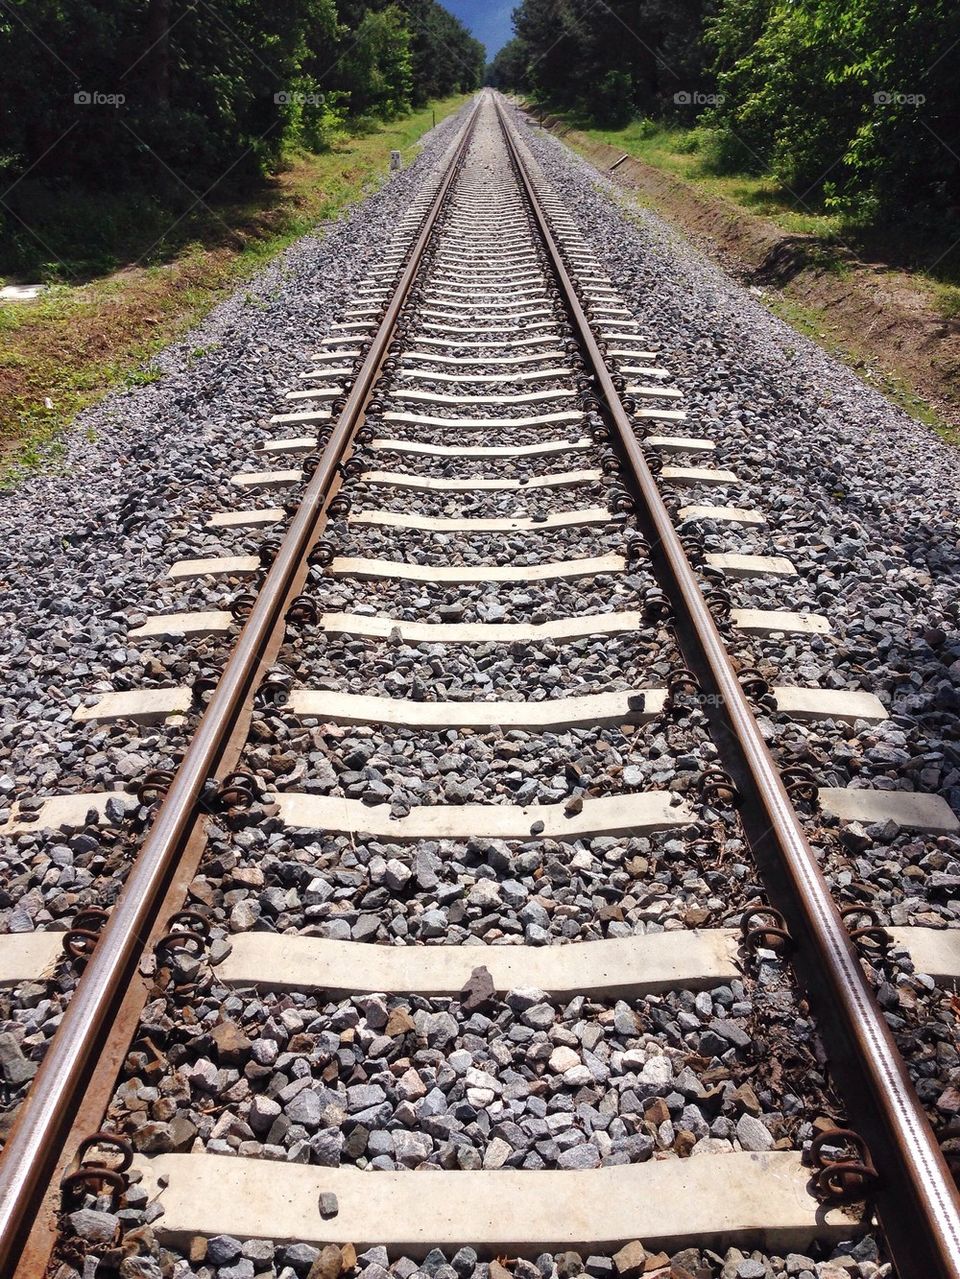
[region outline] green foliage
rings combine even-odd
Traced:
[[[591,0],[522,0],[514,15],[516,38],[493,62],[487,77],[500,87],[523,89],[600,127],[621,127],[638,114],[689,126],[699,123],[698,146],[705,167],[717,173],[770,174],[804,206],[837,213],[866,225],[894,219],[955,220],[960,199],[960,169],[955,152],[960,129],[960,78],[955,74],[960,37],[960,7],[955,0],[614,0],[598,9]]]
[[[375,116],[381,119],[393,119],[409,107],[412,94],[412,61],[409,32],[399,7],[391,5],[381,10],[369,10],[363,15],[350,44],[339,61],[337,78],[344,84],[350,113],[356,116]]]
[[[524,91],[530,88],[527,73],[528,45],[518,37],[515,37],[500,49],[486,69],[485,78],[486,83],[502,91]]]
[[[467,30],[463,24],[434,0],[403,0],[402,8],[410,29],[413,76],[413,100],[415,105],[421,105],[429,99],[445,97],[455,93],[468,92],[478,87],[484,77],[485,49]]]
[[[803,201],[870,223],[904,216],[917,209],[944,209],[960,200],[960,167],[950,149],[960,126],[960,89],[950,51],[960,40],[960,8],[951,0],[773,0],[722,0],[707,33],[720,65],[718,88],[725,98],[709,115],[725,141],[730,165],[742,165],[745,152],[754,171],[770,171]]]
[[[592,0],[523,0],[513,14],[517,44],[512,43],[494,60],[487,78],[501,87],[524,89],[564,109],[573,109],[602,125],[613,127],[627,122],[634,114],[663,114],[675,110],[674,95],[684,92],[692,98],[709,92],[713,84],[705,68],[702,41],[704,18],[712,11],[714,0],[612,0],[599,6]]]
[[[156,223],[159,232],[209,204],[251,188],[276,165],[289,146],[322,150],[348,117],[390,120],[414,103],[479,87],[483,62],[479,44],[434,0],[173,0],[5,0],[0,6],[0,186],[8,189],[0,209],[0,269],[36,271],[43,260],[70,274],[76,262],[107,267],[95,245],[116,240],[84,213],[104,209],[104,197],[123,191],[122,217],[136,209],[146,228]],[[77,214],[55,251],[45,246],[37,211],[54,205]]]
[[[621,127],[628,123],[633,113],[633,85],[628,71],[611,69],[607,71],[596,80],[592,98],[580,102],[580,110],[592,110],[599,124],[614,128]]]

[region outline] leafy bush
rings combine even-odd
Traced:
[[[738,146],[750,157],[749,168],[770,171],[805,202],[819,203],[865,221],[904,216],[919,206],[944,208],[960,199],[960,172],[949,142],[960,129],[960,87],[949,54],[960,39],[960,7],[951,0],[723,0],[706,30],[720,67],[716,82],[724,100],[707,113],[735,166]]]

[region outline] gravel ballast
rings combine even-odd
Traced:
[[[162,1064],[137,1051],[129,1055],[111,1115],[144,1152],[172,1149],[376,1169],[567,1168],[772,1148],[803,1150],[818,1125],[844,1120],[829,1087],[815,1025],[775,956],[763,952],[730,987],[605,1003],[516,990],[466,1013],[455,1000],[275,996],[225,989],[206,965],[183,955],[161,975],[144,1019]],[[960,489],[949,451],[671,237],[652,215],[627,219],[589,169],[553,140],[527,129],[526,138],[686,397],[684,432],[718,441],[710,464],[737,472],[736,490],[683,489],[683,503],[727,501],[766,512],[763,529],[697,524],[704,550],[787,555],[800,577],[731,583],[734,605],[826,612],[835,637],[732,640],[738,656],[777,682],[871,690],[892,710],[884,725],[795,724],[763,705],[760,721],[780,763],[806,764],[822,784],[940,791],[960,809],[960,753],[951,719],[960,702],[956,598]],[[256,709],[244,761],[265,787],[389,804],[397,817],[422,804],[575,804],[588,797],[662,788],[685,794],[717,842],[717,856],[682,832],[628,839],[390,843],[363,835],[285,830],[268,806],[216,823],[191,898],[210,915],[216,955],[238,931],[294,932],[370,944],[547,945],[728,923],[764,895],[733,816],[702,807],[695,780],[717,757],[699,708],[627,730],[413,732],[381,724],[341,727],[291,715],[280,701]],[[73,477],[30,482],[11,504],[8,569],[10,611],[22,611],[6,693],[14,727],[0,742],[15,775],[7,796],[112,785],[174,760],[191,727],[75,726],[70,714],[85,693],[190,681],[225,650],[223,640],[145,649],[126,641],[128,625],[161,608],[225,607],[242,581],[153,586],[173,558],[256,553],[262,534],[203,530],[211,510],[282,503],[285,493],[241,495],[229,476],[298,461],[253,454],[252,445],[288,429],[266,424],[416,188],[408,172],[318,240],[302,241],[255,283],[262,310],[235,297],[200,331],[222,344],[190,365],[196,336],[164,356],[165,379],[122,402],[135,433],[107,424],[116,398],[92,415],[108,432],[89,454],[73,440]],[[663,684],[680,657],[668,629],[553,645],[423,645],[323,637],[310,625],[290,627],[275,668],[286,684],[423,700],[536,699]],[[656,584],[642,554],[622,574],[473,587],[334,579],[316,567],[307,586],[320,608],[432,622],[520,622],[641,608]],[[872,905],[882,922],[951,926],[960,918],[960,840],[911,835],[893,825],[842,828],[814,817],[810,832],[838,898]],[[251,1279],[260,1274],[336,1279],[341,1271],[450,1279],[505,1279],[501,1263],[433,1253],[422,1262],[217,1238],[165,1257],[146,1235],[138,1276]],[[336,522],[325,534],[338,553],[427,565],[521,565],[624,550],[622,525],[487,536],[399,532]],[[108,865],[98,839],[83,831],[58,845],[28,834],[14,846],[5,927],[22,931],[66,920],[79,903],[112,899],[133,846],[119,835]],[[907,1052],[924,1101],[949,1140],[959,1074],[953,1008],[902,954],[875,963],[880,1002]],[[643,1270],[677,1279],[765,1279],[770,1276],[877,1279],[887,1273],[870,1235],[827,1258],[687,1250]],[[537,515],[606,503],[606,480],[573,489],[414,494],[366,484],[353,508],[450,516]],[[594,443],[570,456],[472,460],[361,452],[364,464],[447,478],[534,476],[598,464]],[[8,1060],[23,1087],[60,1010],[40,987],[10,1008]],[[640,1274],[638,1259],[546,1255],[510,1266],[523,1279]],[[41,549],[18,528],[45,503],[58,512]],[[554,405],[468,410],[508,419],[578,403],[574,392]],[[147,1227],[158,1215],[133,1195],[122,1224]],[[451,139],[451,122],[429,144],[421,166]],[[501,163],[481,136],[477,169]],[[433,441],[430,428],[393,428],[389,433]],[[74,1232],[107,1232],[110,1223],[84,1218]],[[554,439],[589,435],[585,425],[556,427]],[[510,434],[510,443],[542,440],[542,429]],[[448,419],[456,410],[416,405],[415,410]],[[500,443],[492,426],[468,443]]]

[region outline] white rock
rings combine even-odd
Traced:
[[[668,1084],[673,1078],[673,1068],[671,1060],[667,1057],[658,1055],[651,1058],[645,1063],[640,1073],[641,1080],[656,1085]]]
[[[468,902],[483,909],[490,909],[500,905],[502,898],[500,889],[498,884],[491,880],[481,879],[472,886],[468,894]]]
[[[582,1064],[578,1054],[568,1047],[561,1045],[554,1049],[549,1058],[549,1068],[557,1074],[562,1074]]]
[[[498,1080],[488,1072],[472,1067],[466,1071],[465,1082],[468,1088],[478,1088],[488,1090],[498,1096],[502,1090],[502,1086]]]
[[[488,1145],[483,1157],[483,1169],[500,1169],[512,1153],[512,1148],[506,1141],[499,1137],[494,1137]]]

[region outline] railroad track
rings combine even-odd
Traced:
[[[91,726],[159,725],[190,740],[177,765],[98,793],[19,797],[2,835],[29,848],[78,830],[135,852],[113,909],[68,920],[72,928],[0,936],[0,977],[15,991],[53,979],[71,998],[7,1140],[0,1175],[3,1274],[84,1273],[84,1257],[148,1279],[179,1256],[236,1279],[278,1267],[335,1278],[355,1245],[375,1279],[389,1258],[424,1257],[427,1273],[471,1275],[478,1253],[529,1276],[552,1273],[546,1253],[587,1254],[590,1274],[768,1274],[750,1249],[823,1255],[879,1227],[900,1276],[960,1276],[960,1223],[955,1185],[872,989],[905,961],[945,986],[960,974],[957,933],[881,928],[856,898],[833,900],[815,854],[851,821],[949,835],[958,821],[936,795],[824,786],[795,768],[779,771],[754,715],[855,725],[887,717],[875,696],[771,682],[746,660],[752,636],[808,643],[830,632],[829,618],[788,608],[794,564],[780,555],[707,551],[703,528],[764,529],[765,511],[736,504],[737,468],[687,417],[655,340],[643,333],[496,98],[484,94],[393,240],[274,417],[271,434],[233,479],[233,500],[207,512],[195,556],[172,563],[155,611],[129,630],[130,645],[187,647],[204,669],[193,685],[120,688],[86,698],[74,715]],[[777,1127],[761,1103],[778,1051],[798,1108]],[[769,578],[783,606],[762,610],[737,606],[738,579]],[[793,1035],[809,1002],[827,1066]],[[689,888],[682,913],[662,890],[678,863]]]

